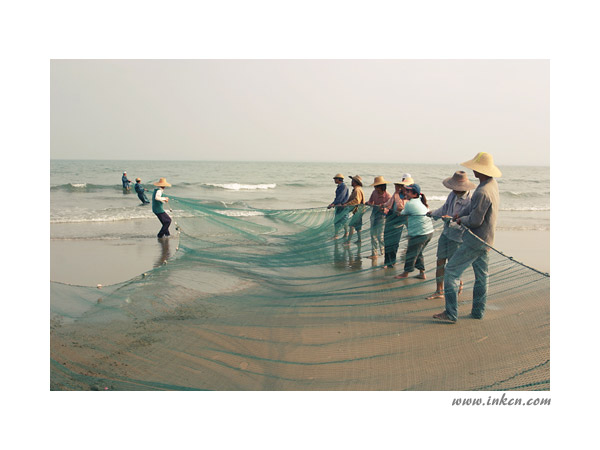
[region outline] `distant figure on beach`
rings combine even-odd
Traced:
[[[383,176],[376,176],[372,185],[374,189],[367,203],[365,204],[373,206],[370,219],[371,225],[370,232],[372,253],[368,258],[373,259],[377,259],[379,254],[384,255],[384,228],[386,217],[384,212],[381,206],[390,200],[391,196],[387,191],[387,185],[388,183]]]
[[[163,197],[162,194],[165,187],[169,187],[172,185],[167,182],[165,178],[160,178],[158,182],[152,183],[158,187],[154,189],[152,197],[152,210],[156,215],[161,223],[162,227],[157,236],[159,238],[166,236],[170,236],[169,227],[171,223],[171,219],[164,209],[164,204],[169,201],[169,197]]]
[[[425,266],[423,252],[433,235],[433,224],[431,218],[426,215],[428,211],[428,206],[426,197],[421,192],[419,184],[413,184],[405,188],[408,201],[400,214],[407,217],[407,225],[408,241],[405,259],[404,272],[394,278],[400,279],[407,278],[416,268],[420,272],[416,278],[425,279]]]
[[[435,320],[454,323],[458,320],[457,303],[457,294],[459,279],[469,265],[473,267],[475,278],[471,317],[477,319],[483,319],[487,300],[489,247],[493,246],[499,203],[499,193],[498,184],[495,178],[501,177],[502,173],[494,164],[492,155],[485,152],[480,152],[473,159],[460,164],[472,170],[475,177],[479,179],[479,184],[472,196],[470,206],[463,215],[455,218],[456,223],[466,228],[463,234],[463,243],[449,260],[445,268],[444,283],[445,310],[433,316]]]
[[[364,194],[362,188],[363,185],[362,178],[358,175],[351,176],[353,190],[347,202],[342,206],[355,206],[352,210],[353,215],[348,224],[349,230],[349,235],[344,245],[349,245],[354,231],[357,233],[357,244],[361,244],[362,217],[364,213]]]
[[[426,299],[444,298],[444,291],[443,287],[444,277],[444,270],[446,261],[450,259],[462,242],[463,228],[450,220],[455,216],[462,216],[470,205],[471,199],[471,191],[477,186],[468,179],[467,174],[463,171],[456,171],[453,176],[445,179],[441,183],[446,187],[452,190],[443,205],[435,211],[427,213],[435,219],[444,219],[444,228],[439,238],[437,248],[436,279],[436,291]],[[462,292],[462,282],[460,280],[458,294]]]
[[[386,218],[384,230],[384,245],[385,249],[384,260],[384,268],[391,268],[395,266],[399,244],[406,220],[401,214],[407,201],[405,187],[414,184],[414,180],[408,176],[404,176],[400,182],[394,183],[395,187],[395,192],[387,202],[382,206],[386,214]]]
[[[143,204],[145,204],[149,203],[149,201],[145,193],[146,189],[141,185],[141,180],[140,178],[136,178],[136,183],[134,186],[134,188],[138,196],[138,197]]]
[[[130,189],[130,184],[131,182],[132,181],[127,178],[127,173],[128,172],[124,171],[122,177],[122,183],[123,189],[128,190]]]
[[[334,222],[334,239],[338,239],[338,232],[342,227],[344,230],[344,238],[348,238],[348,227],[347,223],[348,217],[348,210],[341,205],[347,202],[350,195],[349,189],[344,182],[344,177],[340,172],[333,177],[334,182],[337,186],[335,194],[335,198],[332,203],[328,205],[328,209],[335,207]]]

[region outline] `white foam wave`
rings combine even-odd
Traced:
[[[206,183],[205,186],[220,188],[228,190],[237,190],[235,191],[244,190],[262,190],[275,189],[277,185],[275,184],[244,184],[236,183],[214,184]]]
[[[70,183],[70,186],[74,188],[85,188],[87,187],[87,183]]]
[[[499,211],[550,211],[550,207],[546,206],[532,207],[526,206],[522,206],[524,207],[509,207],[505,208],[501,207]]]
[[[266,215],[262,212],[258,211],[250,211],[228,210],[217,210],[216,212],[223,215],[231,217],[246,217],[259,216],[263,216]]]

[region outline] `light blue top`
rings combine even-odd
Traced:
[[[433,226],[432,219],[424,215],[428,212],[428,209],[422,202],[420,198],[416,198],[408,201],[401,213],[402,216],[407,216],[408,225],[407,228],[409,237],[414,237],[428,234],[433,232]]]

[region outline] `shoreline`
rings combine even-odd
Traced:
[[[154,221],[140,219],[121,224],[100,225],[76,224],[62,224],[53,228],[50,244],[50,281],[83,286],[110,285],[128,281],[163,264],[174,256],[179,246],[179,236],[174,234],[169,239],[159,239],[155,237],[157,225]],[[532,268],[545,273],[550,273],[550,231],[518,230],[497,230],[494,248],[504,254]],[[435,269],[435,260],[427,260],[427,270]],[[64,236],[75,236],[69,239]]]

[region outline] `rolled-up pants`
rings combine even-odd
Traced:
[[[458,316],[457,309],[457,294],[459,287],[460,277],[469,265],[473,267],[475,278],[473,293],[472,316],[476,318],[482,318],[484,314],[487,300],[488,276],[488,268],[489,248],[483,245],[475,247],[463,244],[456,251],[452,256],[445,267],[444,286],[446,313],[451,319],[456,320]]]
[[[155,213],[162,225],[162,227],[157,236],[159,238],[160,238],[166,235],[166,236],[170,236],[169,230],[168,230],[171,223],[171,219],[169,215],[165,212],[161,212],[163,213]]]

